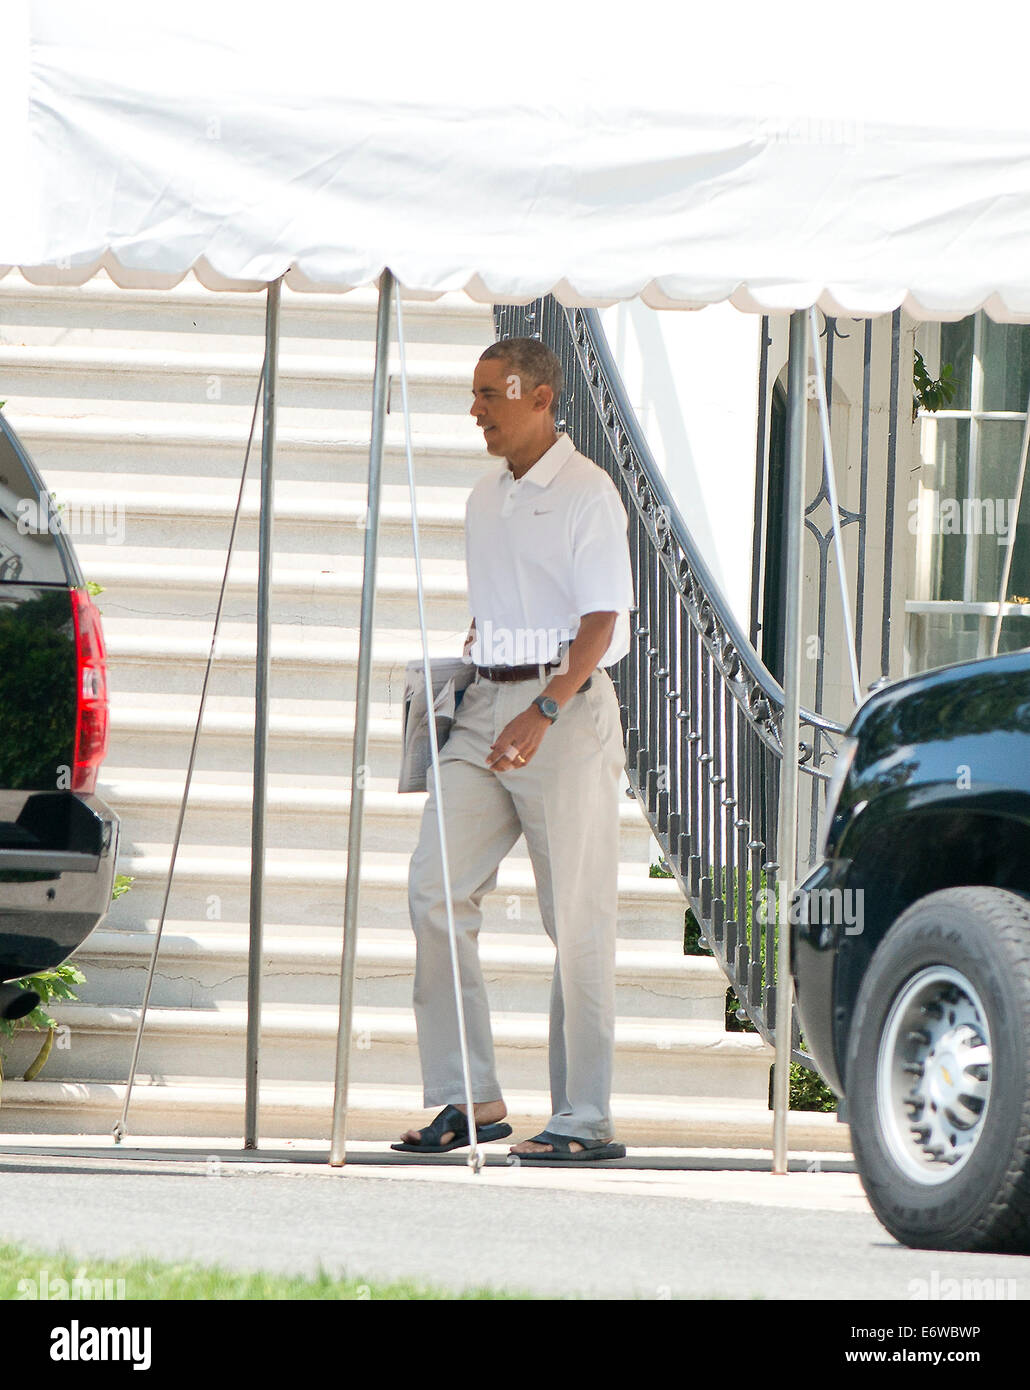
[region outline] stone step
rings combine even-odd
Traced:
[[[80,546],[76,546],[83,574],[104,587],[99,606],[106,622],[118,619],[214,619],[225,570],[225,557],[207,552]],[[359,630],[365,566],[360,556],[285,556],[272,562],[271,620],[278,624],[301,627],[340,625],[355,631]],[[376,565],[374,622],[378,631],[418,628],[419,616],[418,589],[413,561],[379,556]],[[423,573],[423,610],[437,627],[467,628],[471,618],[463,561],[437,561]],[[257,598],[257,555],[244,552],[233,557],[222,607],[222,622],[255,621]],[[360,533],[355,532],[353,544],[360,543]]]
[[[341,763],[338,775],[328,776],[328,762],[321,775],[302,781],[285,773],[269,775],[266,809],[267,842],[271,847],[304,849],[311,844],[313,824],[318,824],[323,843],[346,844],[350,814],[350,767]],[[156,778],[149,769],[113,767],[109,761],[104,768],[100,793],[121,818],[123,843],[171,840],[178,819],[185,779]],[[194,772],[183,832],[194,843],[244,848],[251,844],[252,778],[244,774]],[[398,793],[396,779],[369,777],[364,784],[363,850],[415,850],[428,793]],[[626,799],[620,805],[620,860],[643,863],[652,841],[652,832],[638,805]]]
[[[726,979],[712,957],[684,956],[680,941],[621,941],[616,952],[617,1008],[620,1016],[630,1018],[673,1017],[721,1026],[725,1017]],[[218,1002],[241,1003],[246,1000],[249,947],[246,923],[192,923],[171,921],[162,934],[150,1003],[169,1008],[214,1007]],[[290,935],[281,930],[263,937],[262,999],[266,1004],[338,1005],[341,952],[341,931],[316,934],[298,929]],[[555,951],[545,935],[483,933],[479,937],[479,953],[492,1007],[505,1013],[548,1012]],[[93,933],[74,958],[87,980],[76,992],[83,1003],[135,1006],[141,1002],[155,938],[154,932],[113,931],[102,928]],[[358,935],[354,1002],[361,1007],[407,1008],[411,1005],[416,942],[412,933],[365,927]]]
[[[58,480],[51,472],[47,483],[61,507],[61,524],[75,544],[85,568],[107,563],[124,564],[165,549],[165,562],[216,565],[221,577],[239,486],[201,476],[156,479],[163,488],[144,488],[109,474],[103,484],[85,486],[64,472]],[[362,565],[368,519],[367,457],[352,459],[354,481],[319,485],[285,483],[276,487],[273,531],[276,563],[283,568],[304,568],[325,557],[351,557]],[[427,486],[417,483],[416,498],[420,555],[426,580],[457,572],[465,583],[464,517],[469,486]],[[414,575],[410,488],[405,485],[385,484],[380,492],[378,571]],[[259,488],[248,480],[234,543],[234,557],[243,557],[248,567],[256,570]]]
[[[197,351],[181,346],[165,349],[130,346],[54,346],[42,348],[0,344],[0,369],[7,397],[26,413],[79,416],[108,413],[111,401],[117,401],[121,419],[147,419],[158,405],[165,414],[172,405],[177,415],[196,424],[210,419],[226,423],[243,414],[249,422],[257,391],[262,361],[259,344],[249,352]],[[318,352],[294,353],[281,349],[278,362],[277,417],[284,425],[332,426],[343,415],[371,410],[372,358]],[[476,426],[467,416],[472,403],[471,362],[409,360],[407,370],[409,410],[427,427],[427,417],[446,417],[436,426],[452,428],[457,418],[471,438]],[[398,361],[392,356],[391,413],[403,418]]]
[[[342,927],[347,865],[346,842],[343,838],[336,849],[268,850],[264,878],[264,919],[270,931],[279,923],[296,924],[306,930]],[[180,847],[169,907],[177,918],[201,922],[250,921],[250,852],[186,843]],[[648,864],[620,864],[618,879],[618,936],[682,941],[686,905],[674,879],[649,877]],[[133,890],[113,903],[105,924],[113,928],[150,929],[159,921],[170,859],[170,845],[132,842],[124,836],[119,849],[118,872],[134,877]],[[410,853],[362,852],[358,925],[410,931],[407,891]],[[543,932],[531,862],[527,857],[509,855],[499,866],[496,888],[483,896],[483,930],[487,932]],[[325,840],[313,835],[313,840],[324,846]]]
[[[197,372],[191,390],[181,388],[176,399],[120,400],[105,394],[83,397],[56,373],[49,383],[54,396],[38,394],[41,385],[4,397],[11,407],[11,419],[22,419],[26,438],[57,420],[78,433],[107,434],[110,419],[120,419],[119,435],[135,435],[137,442],[148,439],[155,430],[166,434],[170,415],[176,422],[176,434],[204,439],[216,437],[239,440],[236,465],[227,469],[228,476],[239,476],[254,420],[252,460],[260,456],[260,408],[255,422],[254,402],[257,398],[258,370],[248,378],[241,373],[231,397],[207,400],[205,390],[220,391],[220,377]],[[322,407],[289,400],[277,410],[277,457],[281,441],[336,441],[361,441],[367,458],[371,421],[371,373],[363,383],[356,371],[345,400],[326,386]],[[411,415],[410,426],[413,450],[447,442],[466,456],[485,456],[481,433],[466,409],[471,407],[471,390],[456,381],[448,393],[432,384],[420,390],[420,411]],[[405,423],[398,404],[386,416],[385,447],[402,452],[406,447]],[[197,473],[198,469],[187,457],[174,472]],[[35,381],[29,369],[20,374],[20,384],[27,389]]]
[[[118,693],[111,698],[109,753],[101,777],[111,776],[114,768],[143,767],[159,777],[162,769],[185,771],[199,707],[199,696],[183,697],[172,702],[160,693]],[[330,768],[350,777],[356,704],[352,701],[276,701],[271,702],[269,721],[268,770],[271,775],[289,774],[298,779],[322,775]],[[253,764],[254,696],[247,697],[208,697],[196,764],[198,772],[250,773]],[[392,780],[395,788],[401,758],[402,690],[391,703],[375,702],[369,707],[367,760],[373,776]]]
[[[613,1096],[612,1109],[618,1139],[630,1146],[772,1148],[772,1113],[765,1102],[620,1094]],[[128,1116],[126,1145],[136,1136],[159,1135],[242,1139],[244,1132],[244,1088],[240,1082],[215,1082],[190,1076],[136,1077]],[[120,1117],[125,1093],[125,1084],[75,1083],[40,1079],[33,1082],[4,1081],[2,1113],[4,1134],[108,1134]],[[331,1084],[262,1081],[259,1092],[258,1143],[292,1139],[326,1140],[327,1148],[332,1129],[333,1091]],[[410,1127],[421,1127],[434,1113],[423,1108],[421,1090],[415,1086],[352,1085],[348,1087],[347,1138],[389,1143]],[[849,1129],[830,1114],[790,1112],[787,1137],[792,1150],[840,1153],[849,1150]],[[551,1114],[546,1093],[512,1090],[505,1097],[514,1140],[494,1145],[492,1151],[506,1152],[509,1143],[538,1133]]]
[[[0,342],[12,345],[86,347],[120,346],[128,342],[154,351],[187,345],[195,351],[248,351],[263,342],[266,294],[211,291],[189,278],[169,290],[142,290],[119,287],[100,275],[78,287],[33,285],[15,272],[0,278]],[[280,345],[283,351],[317,350],[328,355],[364,353],[372,363],[378,298],[374,290],[358,289],[336,295],[317,295],[294,291],[282,285],[280,307]],[[491,306],[472,303],[464,294],[448,293],[431,302],[404,292],[402,298],[404,333],[409,355],[465,362],[494,339]]]
[[[198,698],[211,647],[212,623],[187,619],[156,624],[144,619],[111,618],[104,626],[109,662],[109,684],[112,695],[146,692]],[[272,622],[270,636],[270,697],[294,700],[310,696],[355,699],[359,643],[358,632],[342,627],[300,627]],[[422,659],[421,633],[417,628],[373,631],[369,686],[369,700],[399,706],[403,702],[406,663]],[[222,623],[209,694],[223,696],[254,696],[255,626],[231,621]],[[430,626],[427,635],[429,657],[460,657],[468,629],[468,622],[446,631]]]
[[[113,414],[71,417],[19,410],[18,401],[9,401],[4,414],[19,434],[50,486],[59,493],[69,485],[115,487],[122,481],[134,491],[151,486],[162,492],[178,486],[179,478],[211,480],[212,505],[232,511],[243,467],[250,423],[249,414],[229,423],[207,420],[197,423],[155,412],[144,419],[125,420]],[[329,494],[337,481],[368,479],[370,415],[350,420],[343,417],[324,427],[277,424],[275,470],[277,486],[308,487],[314,494],[324,488]],[[453,429],[424,430],[420,419],[413,419],[413,469],[417,485],[472,487],[482,469],[494,463],[483,447],[482,437],[471,421]],[[404,431],[396,416],[386,419],[382,484],[407,488],[408,472]],[[249,477],[257,477],[260,444],[257,438],[250,454]]]
[[[616,1019],[613,1091],[659,1095],[766,1100],[773,1051],[756,1033],[727,1033],[721,1024],[677,1018]],[[246,1007],[221,999],[215,1008],[149,1008],[139,1058],[139,1070],[155,1076],[181,1075],[200,1068],[213,1079],[245,1075]],[[51,1080],[117,1082],[126,1076],[139,1017],[138,1007],[54,1002],[51,1016],[67,1031],[46,1064]],[[327,1082],[334,1077],[339,1009],[331,1005],[264,1005],[261,1013],[260,1075],[272,1081]],[[401,1085],[417,1083],[420,1073],[414,1014],[409,1008],[354,1008],[350,1073],[355,1083]],[[514,1089],[544,1089],[547,1085],[548,1019],[542,1013],[509,1013],[492,1010],[492,1032],[501,1086]],[[17,1076],[25,1070],[39,1046],[26,1036],[17,1037],[10,1048],[7,1068]]]
[[[110,791],[116,784],[142,805],[179,802],[198,709],[195,699],[181,709],[156,704],[160,697],[120,693],[112,705],[110,750],[99,779]],[[295,788],[300,796],[305,788],[348,791],[351,781],[354,702],[322,701],[332,714],[295,715],[272,710],[269,723],[268,754],[278,754],[277,765],[267,767],[276,785]],[[209,696],[201,731],[190,797],[191,807],[200,786],[249,786],[252,780],[253,710],[232,708],[243,700],[223,701]],[[397,700],[390,706],[374,701],[369,710],[364,786],[377,792],[396,793],[401,757],[401,702]],[[400,794],[399,814],[408,815],[424,793],[412,792]],[[319,723],[317,736],[309,736],[302,723],[304,717]],[[636,804],[625,773],[621,785],[627,801]],[[627,828],[633,830],[637,815],[628,810],[623,817]],[[154,792],[146,792],[143,783],[153,782]],[[208,803],[217,793],[205,791]]]
[[[119,692],[112,697],[109,751],[101,779],[117,769],[140,768],[159,776],[162,769],[173,769],[184,776],[200,701],[196,694],[171,702],[161,693]],[[268,769],[271,774],[286,774],[296,779],[322,776],[330,769],[350,778],[355,712],[354,701],[319,700],[299,701],[273,700],[269,711]],[[208,696],[195,770],[213,773],[252,773],[254,694],[238,697]],[[401,754],[402,698],[395,691],[393,703],[371,702],[369,711],[367,763],[371,779],[384,779],[396,786]],[[623,791],[632,800],[625,777]]]

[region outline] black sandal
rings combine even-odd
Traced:
[[[393,1143],[390,1147],[394,1151],[428,1154],[441,1154],[457,1148],[465,1147],[470,1143],[467,1117],[453,1105],[447,1105],[429,1125],[422,1129],[420,1142],[416,1144],[405,1142]],[[512,1133],[511,1125],[501,1122],[475,1126],[477,1142],[484,1143],[509,1137]],[[453,1138],[445,1145],[440,1143],[441,1136],[448,1131],[453,1132]]]
[[[548,1161],[561,1163],[626,1158],[625,1146],[614,1141],[595,1140],[557,1134],[546,1130],[526,1141],[552,1145],[552,1151],[536,1153],[510,1153],[508,1157],[523,1162]],[[583,1146],[581,1151],[571,1151],[572,1142]]]

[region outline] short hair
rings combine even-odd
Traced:
[[[500,360],[506,362],[532,390],[541,385],[547,385],[553,392],[551,407],[552,414],[557,415],[558,400],[564,388],[564,377],[560,361],[556,354],[539,339],[523,337],[509,337],[491,344],[481,355],[479,360]]]

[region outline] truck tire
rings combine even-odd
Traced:
[[[987,887],[964,887],[932,893],[913,904],[897,920],[874,953],[858,995],[849,1038],[845,1085],[853,1148],[861,1180],[876,1215],[894,1238],[911,1247],[959,1251],[1030,1252],[1030,900],[1010,891]]]

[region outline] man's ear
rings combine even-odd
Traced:
[[[543,382],[534,389],[532,394],[533,400],[534,410],[542,410],[550,412],[554,397],[552,389]]]

